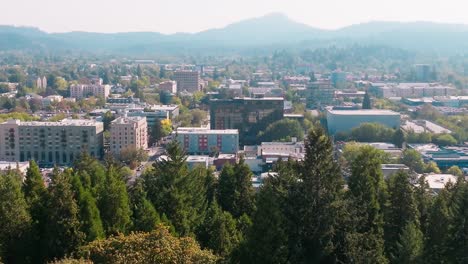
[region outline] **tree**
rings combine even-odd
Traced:
[[[140,64],[138,64],[137,69],[137,76],[141,79],[143,76],[143,72]]]
[[[145,190],[147,191],[148,197],[160,214],[166,215],[173,225],[178,233],[182,235],[192,235],[203,219],[203,215],[206,205],[206,197],[205,180],[206,174],[200,172],[196,170],[189,172],[185,154],[176,140],[168,144],[167,149],[168,156],[166,160],[158,161],[153,164],[154,169],[148,172],[143,175]]]
[[[143,188],[143,184],[142,180],[137,180],[135,184],[130,191],[130,203],[132,211],[132,221],[133,223],[132,230],[137,231],[142,231],[149,232],[153,230],[161,221],[159,215],[152,204],[147,198],[146,193]]]
[[[434,143],[439,145],[444,146],[456,145],[457,143],[457,141],[452,135],[448,134],[441,134],[433,137],[433,141]]]
[[[395,254],[394,259],[395,263],[411,264],[416,263],[421,263],[422,259],[423,249],[424,240],[423,235],[419,228],[417,224],[410,222],[404,227],[401,233],[399,238],[399,242],[397,242]]]
[[[251,183],[252,173],[247,165],[245,164],[243,158],[238,163],[233,166],[229,165],[224,166],[219,179],[218,196],[218,202],[222,209],[231,213],[236,218],[240,217],[243,213],[250,215],[254,209],[254,191]]]
[[[418,173],[422,173],[424,169],[425,166],[421,156],[416,150],[412,149],[407,149],[403,151],[402,156],[400,162],[406,165],[412,170]]]
[[[151,128],[150,141],[150,146],[151,146],[160,140],[163,136],[163,130],[161,122],[159,119],[156,119],[154,124]]]
[[[216,254],[225,258],[230,255],[233,250],[237,247],[241,239],[241,235],[237,229],[236,222],[235,220],[229,212],[223,212],[215,200],[213,201],[208,209],[205,219],[202,225],[199,240],[202,245],[212,250]]]
[[[395,132],[392,139],[392,143],[396,145],[397,147],[402,148],[405,141],[405,135],[402,129],[400,128],[395,131]]]
[[[44,234],[47,221],[46,204],[48,193],[38,166],[34,160],[29,161],[29,167],[27,170],[24,182],[22,186],[23,192],[28,206],[28,210],[31,216],[32,223],[31,224],[31,228],[29,236],[31,248],[30,250],[30,254],[33,259],[41,259],[41,238]]]
[[[258,134],[259,141],[264,141],[268,142],[275,141],[282,141],[289,140],[293,137],[300,141],[304,138],[304,131],[301,125],[297,120],[287,119],[283,119],[272,123],[268,126],[264,132],[263,131]]]
[[[120,177],[113,166],[110,166],[107,170],[106,181],[102,189],[99,201],[98,202],[105,232],[108,235],[113,235],[121,233],[125,234],[130,230],[131,224],[131,213],[128,195],[125,183]]]
[[[362,109],[372,109],[372,107],[370,97],[367,91],[366,90],[364,97],[362,105]]]
[[[467,222],[468,216],[468,183],[461,180],[455,184],[452,197],[452,203],[450,206],[451,219],[448,231],[447,242],[447,252],[446,256],[451,263],[465,263],[468,259],[468,253],[467,249],[468,241],[468,226]]]
[[[432,161],[428,162],[424,167],[424,172],[427,173],[434,173],[438,174],[441,173],[441,172],[436,163]]]
[[[138,149],[134,147],[130,146],[125,148],[120,151],[119,160],[133,169],[137,167],[138,164],[144,161],[148,160],[148,154],[144,149],[140,148]]]
[[[111,123],[115,118],[114,114],[110,111],[107,111],[103,116],[104,130],[106,130],[106,131],[110,129]]]
[[[20,177],[16,172],[11,170],[0,176],[0,259],[9,263],[16,263],[24,261],[26,256],[31,253],[26,251],[24,247],[27,241],[27,237],[31,222],[31,218],[27,206],[25,198],[21,190],[21,184]]]
[[[401,249],[398,246],[401,236],[406,236],[411,234],[403,234],[405,229],[412,229],[405,231],[412,232],[420,232],[419,227],[419,222],[417,206],[415,201],[413,188],[408,174],[402,171],[399,171],[388,179],[388,184],[389,202],[385,209],[385,238],[387,255],[392,259],[395,258],[400,258],[398,254],[403,252],[397,252]]]
[[[447,173],[457,176],[459,176],[459,177],[464,175],[463,171],[457,166],[453,165],[455,166],[450,167],[447,171]]]
[[[90,190],[84,188],[81,182],[79,175],[75,173],[72,177],[72,183],[76,198],[79,208],[79,216],[81,224],[81,231],[85,234],[87,243],[95,240],[104,238],[105,236],[100,214],[95,197],[92,195]]]
[[[357,218],[359,221],[351,237],[354,241],[349,242],[355,247],[359,248],[360,256],[365,256],[370,262],[379,263],[386,263],[387,261],[384,252],[383,212],[387,199],[387,192],[386,187],[381,170],[378,154],[373,147],[364,147],[362,151],[356,159],[360,162],[355,162],[352,166],[352,173],[349,179],[349,194],[352,201],[353,205],[358,213]]]
[[[178,263],[200,263],[213,264],[217,263],[218,258],[209,251],[200,249],[200,247],[194,239],[189,237],[178,238],[170,234],[167,227],[159,226],[150,233],[133,233],[127,236],[122,235],[109,238],[106,240],[98,240],[82,248],[78,255],[97,263],[113,263],[117,264],[132,263],[136,264],[157,263],[165,264]]]
[[[344,184],[338,164],[334,161],[333,154],[333,146],[330,138],[326,135],[324,130],[319,126],[310,130],[305,145],[305,158],[303,162],[299,164],[297,168],[299,183],[292,187],[290,200],[288,206],[290,209],[288,216],[296,227],[291,228],[290,242],[294,244],[291,254],[295,260],[294,262],[335,262],[339,261],[340,249],[342,245],[339,236],[340,230],[338,217],[342,212],[343,184]],[[298,256],[296,260],[294,256]]]
[[[430,209],[429,214],[428,221],[428,225],[425,238],[426,240],[424,253],[424,257],[427,262],[432,263],[441,263],[445,261],[446,257],[447,249],[446,244],[448,237],[448,223],[450,223],[450,217],[448,205],[448,198],[449,194],[447,190],[442,190],[436,198],[433,204]]]
[[[75,199],[70,180],[71,180],[71,171],[60,172],[55,168],[52,178],[52,181],[49,187],[50,195],[49,199],[47,201],[47,219],[43,244],[43,248],[46,258],[50,260],[56,258],[60,258],[75,251],[78,247],[82,245],[86,236],[80,231],[81,229],[79,218],[79,208]]]

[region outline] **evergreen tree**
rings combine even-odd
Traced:
[[[106,181],[101,191],[102,192],[98,203],[103,223],[104,229],[107,235],[110,235],[128,232],[131,226],[131,213],[128,195],[125,183],[121,178],[114,167],[110,166],[107,170]]]
[[[404,143],[406,139],[405,140],[405,135],[402,129],[400,128],[396,130],[392,138],[392,143],[396,145],[397,147],[402,148]]]
[[[29,242],[30,250],[29,255],[34,259],[41,259],[41,238],[45,232],[45,227],[47,224],[46,205],[48,194],[45,184],[38,166],[34,160],[29,161],[29,167],[26,173],[25,179],[22,188],[25,196],[32,222],[29,237]]]
[[[70,180],[71,180],[71,172],[67,171],[62,173],[55,169],[52,177],[52,181],[49,187],[50,195],[49,199],[47,201],[47,221],[43,244],[43,251],[47,259],[51,260],[55,258],[59,258],[71,253],[84,243],[85,235],[80,231],[81,229],[79,218],[79,209],[75,199]]]
[[[208,210],[200,231],[199,240],[201,245],[210,249],[216,254],[225,258],[236,248],[240,241],[242,235],[237,231],[236,222],[229,212],[223,212],[215,200],[213,201]]]
[[[31,222],[31,218],[27,208],[27,204],[24,196],[21,190],[21,185],[20,176],[12,170],[3,175],[0,174],[0,259],[8,263],[21,263],[26,261],[25,257],[31,253],[26,251],[25,245]]]
[[[468,184],[462,180],[456,183],[452,199],[452,203],[450,209],[451,219],[448,232],[447,251],[447,258],[453,263],[468,263]]]
[[[93,241],[97,239],[101,239],[105,237],[104,231],[96,199],[93,197],[90,191],[85,189],[82,184],[79,176],[77,174],[73,175],[72,183],[78,204],[79,208],[79,216],[81,224],[81,231],[85,234],[87,243]]]
[[[338,261],[339,250],[341,242],[338,237],[339,221],[337,216],[341,214],[342,209],[341,204],[344,184],[338,164],[334,161],[332,141],[321,127],[315,127],[309,132],[305,146],[306,151],[304,160],[297,168],[299,183],[293,186],[289,203],[290,213],[289,217],[292,221],[291,238],[291,242],[296,243],[292,249],[291,256],[299,258],[294,262],[307,262]]]
[[[367,91],[366,90],[362,105],[362,109],[372,109],[371,100],[369,95]]]
[[[137,231],[143,231],[148,232],[153,230],[157,224],[161,223],[160,217],[151,203],[147,198],[146,193],[143,188],[143,184],[142,180],[137,180],[135,184],[130,191],[130,205],[131,203],[133,225],[132,230]]]
[[[427,229],[425,238],[426,240],[425,247],[424,260],[429,263],[443,263],[446,259],[446,253],[447,251],[446,244],[448,236],[448,227],[450,222],[450,218],[448,206],[448,198],[449,194],[447,190],[442,190],[435,199],[433,204],[430,209],[429,214]]]
[[[140,77],[140,80],[143,76],[143,72],[140,64],[138,64],[137,69],[137,75],[139,79]]]
[[[394,257],[394,263],[409,264],[422,263],[423,243],[423,235],[419,228],[417,224],[410,222],[409,221],[402,231],[399,238],[399,242],[397,243]]]
[[[349,242],[355,249],[352,251],[359,253],[352,256],[352,261],[361,262],[353,258],[360,257],[372,263],[386,263],[387,260],[384,254],[383,221],[383,211],[387,198],[386,188],[380,166],[379,155],[376,149],[369,146],[361,148],[361,152],[356,158],[356,162],[352,166],[352,173],[349,179],[349,190],[350,198],[356,209],[358,222],[355,228],[354,233],[349,236],[353,240]]]
[[[405,228],[410,230],[406,231],[415,233],[414,229],[420,232],[417,206],[414,197],[413,188],[410,182],[409,175],[403,171],[399,171],[389,179],[388,184],[389,202],[385,212],[385,238],[387,254],[391,260],[394,257],[399,259],[398,252],[398,244]]]
[[[425,237],[427,233],[429,213],[431,206],[432,200],[432,196],[429,192],[430,188],[423,174],[418,179],[418,183],[414,189],[414,196],[415,200],[418,210],[419,221],[421,230]]]
[[[228,211],[236,218],[240,217],[243,213],[250,215],[254,210],[254,190],[251,183],[252,173],[247,165],[245,164],[242,158],[239,162],[232,167],[228,165],[224,167],[219,180],[219,186],[218,199],[222,209]]]
[[[204,183],[206,174],[197,171],[189,172],[185,154],[177,141],[172,141],[167,147],[168,156],[167,160],[157,162],[153,164],[154,169],[144,175],[144,185],[149,198],[159,213],[165,214],[174,226],[177,232],[182,235],[189,235],[193,234],[198,226],[203,220],[203,212],[206,207],[206,192]]]

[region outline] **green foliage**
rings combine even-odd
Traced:
[[[448,205],[449,202],[448,199],[449,194],[447,190],[443,190],[435,199],[435,200],[429,211],[429,218],[428,220],[429,224],[426,232],[425,239],[426,239],[424,256],[426,261],[430,263],[440,263],[446,260],[446,255],[447,251],[446,244],[448,236],[448,230],[449,226],[450,216]]]
[[[233,166],[229,165],[224,166],[220,176],[219,176],[218,199],[219,204],[223,210],[230,212],[233,216],[237,218],[244,214],[250,215],[254,210],[254,192],[251,181],[253,174],[245,163],[243,159]]]
[[[465,263],[468,259],[468,252],[466,246],[468,243],[468,227],[467,223],[468,217],[468,182],[460,181],[455,185],[455,189],[452,196],[452,203],[450,207],[451,219],[448,231],[447,242],[447,251],[446,258],[453,263]]]
[[[402,231],[400,235],[399,241],[396,248],[394,263],[401,263],[408,264],[421,263],[423,250],[423,235],[417,225],[409,221]]]
[[[424,170],[425,165],[420,154],[415,150],[413,149],[405,149],[403,152],[400,162],[403,164],[407,165],[410,169],[418,173],[422,173]]]
[[[457,143],[457,141],[452,135],[448,134],[441,134],[433,137],[433,143],[434,143],[441,146],[445,146],[456,145]]]
[[[195,240],[191,238],[178,238],[171,235],[166,227],[161,226],[149,233],[133,233],[127,236],[122,235],[110,238],[106,240],[98,240],[84,247],[80,250],[79,255],[96,263],[109,263],[120,264],[129,263],[140,264],[153,263],[170,264],[174,263],[213,264],[217,263],[218,258],[209,251],[201,250],[199,246]]]
[[[462,170],[457,166],[454,166],[450,167],[447,171],[448,174],[451,174],[457,176],[463,176],[464,174]]]
[[[265,131],[261,131],[257,136],[259,141],[267,142],[278,141],[290,141],[292,137],[296,137],[298,141],[303,140],[304,136],[304,130],[301,125],[297,120],[287,119],[283,119],[270,124]]]
[[[400,128],[396,130],[392,138],[392,143],[396,145],[397,147],[402,148],[404,143],[406,140],[405,135],[402,129]]]
[[[369,95],[367,91],[366,91],[363,101],[362,105],[362,109],[372,109],[371,100]]]
[[[71,171],[61,172],[55,169],[49,189],[50,194],[47,200],[47,214],[43,244],[43,250],[47,259],[51,260],[55,258],[60,258],[71,253],[84,243],[85,235],[81,231],[81,226],[79,218],[79,208],[74,197],[71,181]]]
[[[378,123],[363,123],[358,127],[354,128],[348,133],[341,133],[336,135],[337,140],[354,140],[360,142],[392,142],[394,138],[395,130]]]
[[[173,141],[167,146],[168,160],[159,161],[153,164],[154,169],[144,174],[144,185],[149,199],[153,204],[158,212],[166,215],[173,225],[178,233],[182,235],[189,235],[194,234],[194,232],[203,219],[203,212],[206,206],[205,173],[200,173],[196,170],[189,172],[185,154],[180,147],[178,141]]]
[[[31,223],[31,217],[28,211],[28,206],[25,198],[21,190],[21,185],[20,176],[14,171],[8,171],[5,175],[0,174],[0,258],[8,263],[15,263],[23,261],[26,254],[30,252],[24,252],[28,233]]]
[[[152,204],[147,198],[146,192],[144,191],[143,184],[142,180],[137,180],[135,184],[130,191],[130,203],[132,211],[132,220],[133,224],[132,229],[134,231],[140,231],[149,232],[153,230],[161,221],[159,215]]]
[[[129,203],[129,199],[125,183],[112,165],[107,169],[106,180],[101,190],[100,198],[98,202],[99,207],[105,232],[108,235],[113,235],[121,233],[126,234],[131,228],[131,212]]]

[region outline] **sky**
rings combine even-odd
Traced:
[[[0,6],[2,10],[0,17],[0,25],[33,26],[48,32],[86,31],[97,32],[115,32],[150,31],[166,33],[185,32],[197,32],[212,28],[220,28],[234,22],[275,12],[284,13],[293,20],[316,27],[324,29],[334,29],[355,24],[373,21],[428,21],[450,23],[468,24],[468,17],[466,13],[468,4],[463,0],[310,0],[0,0]]]

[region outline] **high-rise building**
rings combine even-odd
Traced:
[[[173,79],[176,81],[177,85],[177,89],[179,92],[186,91],[192,93],[197,91],[202,90],[203,87],[199,72],[197,71],[175,71],[174,74]]]
[[[45,76],[41,77],[43,78],[39,77],[37,78],[36,83],[36,87],[40,89],[46,89],[47,87],[47,80]]]
[[[332,86],[338,89],[342,89],[345,88],[346,84],[346,73],[341,71],[342,70],[336,70],[331,73],[331,77],[330,78]]]
[[[85,98],[91,96],[106,98],[109,97],[111,87],[109,86],[111,85],[93,84],[74,84],[70,86],[70,97],[74,98],[79,99]]]
[[[255,143],[257,133],[262,129],[265,129],[267,125],[283,118],[284,99],[279,97],[251,98],[245,97],[245,98],[223,99],[225,100],[215,99],[210,100],[210,115],[211,129],[238,129],[241,137],[242,144],[251,143]]]
[[[212,130],[205,128],[181,127],[172,133],[186,153],[190,155],[203,155],[217,153],[236,154],[239,149],[239,133],[237,129],[216,130]]]
[[[0,160],[11,161],[27,161],[33,159],[40,165],[71,165],[82,152],[86,152],[92,156],[98,158],[102,158],[103,136],[103,123],[90,120],[77,120],[65,119],[59,122],[41,122],[35,121],[29,122],[25,122],[18,120],[10,120],[0,124]]]
[[[139,149],[146,149],[148,146],[148,135],[147,128],[148,130],[146,119],[145,117],[128,117],[124,116],[116,119],[111,122],[110,130],[111,136],[111,144],[110,146],[111,152],[117,155],[124,149],[130,148]]]
[[[317,81],[308,84],[306,91],[306,104],[308,108],[318,108],[334,104],[335,100],[335,93],[336,89],[333,87],[329,81]]]
[[[431,65],[427,64],[417,64],[413,67],[415,67],[415,75],[416,81],[421,82],[426,82],[431,81],[433,80],[432,75],[433,75],[433,71]]]

